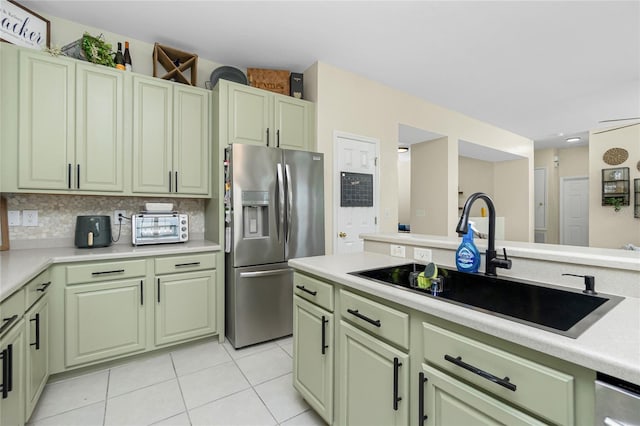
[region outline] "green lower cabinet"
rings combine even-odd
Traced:
[[[29,419],[44,388],[49,376],[49,334],[48,330],[49,324],[49,304],[48,295],[45,295],[28,311],[25,317],[27,319],[26,326],[26,344],[25,348],[26,352],[26,392],[25,396],[26,402],[25,420]]]
[[[340,353],[338,365],[339,373],[339,424],[353,426],[382,426],[405,425],[409,424],[409,355],[354,327],[344,321],[340,321],[339,333],[340,343]]]
[[[161,345],[171,343],[212,334],[217,331],[216,322],[216,271],[211,271],[198,272],[168,275],[156,278],[155,323],[155,345]]]
[[[444,373],[425,364],[422,364],[422,373],[417,380],[423,388],[418,397],[422,396],[422,401],[418,400],[418,424],[449,426],[472,425],[508,425],[512,426],[525,425],[542,425],[546,424],[492,397],[485,393],[467,385]],[[423,413],[425,417],[421,417]]]
[[[93,284],[66,286],[65,291],[65,362],[68,367],[90,362],[97,361],[144,350],[146,346],[145,336],[146,330],[145,309],[144,290],[145,280],[141,279],[110,281]]]
[[[333,331],[334,325],[333,314],[321,308],[306,301],[298,296],[294,296],[293,315],[293,337],[294,357],[293,378],[294,386],[313,409],[326,421],[331,424],[333,420],[333,386],[334,344]]]
[[[24,424],[24,344],[24,323],[22,319],[0,339],[0,363],[3,367],[2,382],[2,390],[0,393],[0,425],[5,425],[20,426]]]

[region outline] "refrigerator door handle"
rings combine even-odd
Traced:
[[[285,199],[284,186],[282,164],[277,162],[277,177],[278,205],[276,211],[278,226],[277,225],[276,230],[278,241],[280,241],[280,234],[281,230],[284,230],[284,207]]]
[[[289,268],[284,268],[282,269],[278,269],[265,271],[245,272],[241,272],[240,275],[241,278],[251,278],[268,276],[279,275],[287,272],[291,272],[293,270]]]
[[[292,218],[293,190],[292,186],[291,173],[289,164],[285,164],[285,173],[287,188],[287,210],[286,219],[285,238],[285,242],[288,243],[291,230]]]

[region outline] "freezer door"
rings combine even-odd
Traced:
[[[282,163],[282,150],[243,144],[232,144],[230,150],[230,163],[232,210],[231,238],[233,243],[231,253],[234,267],[273,263],[284,261],[284,237],[283,233],[284,219],[284,167]]]
[[[226,308],[225,312],[226,320],[225,324],[227,337],[235,348],[242,347],[292,334],[293,286],[293,273],[286,263],[232,269],[226,278]]]
[[[325,254],[324,223],[324,171],[323,154],[319,153],[290,150],[284,150],[285,178],[287,190],[285,224],[285,256],[286,260],[294,258],[321,255]]]

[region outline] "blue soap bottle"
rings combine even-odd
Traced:
[[[468,222],[468,230],[456,252],[456,266],[458,271],[473,273],[478,272],[480,264],[480,254],[473,240],[473,222]]]

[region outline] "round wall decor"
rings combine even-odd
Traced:
[[[609,165],[618,165],[624,163],[628,158],[628,151],[622,148],[611,148],[604,153],[603,158],[604,162]]]

